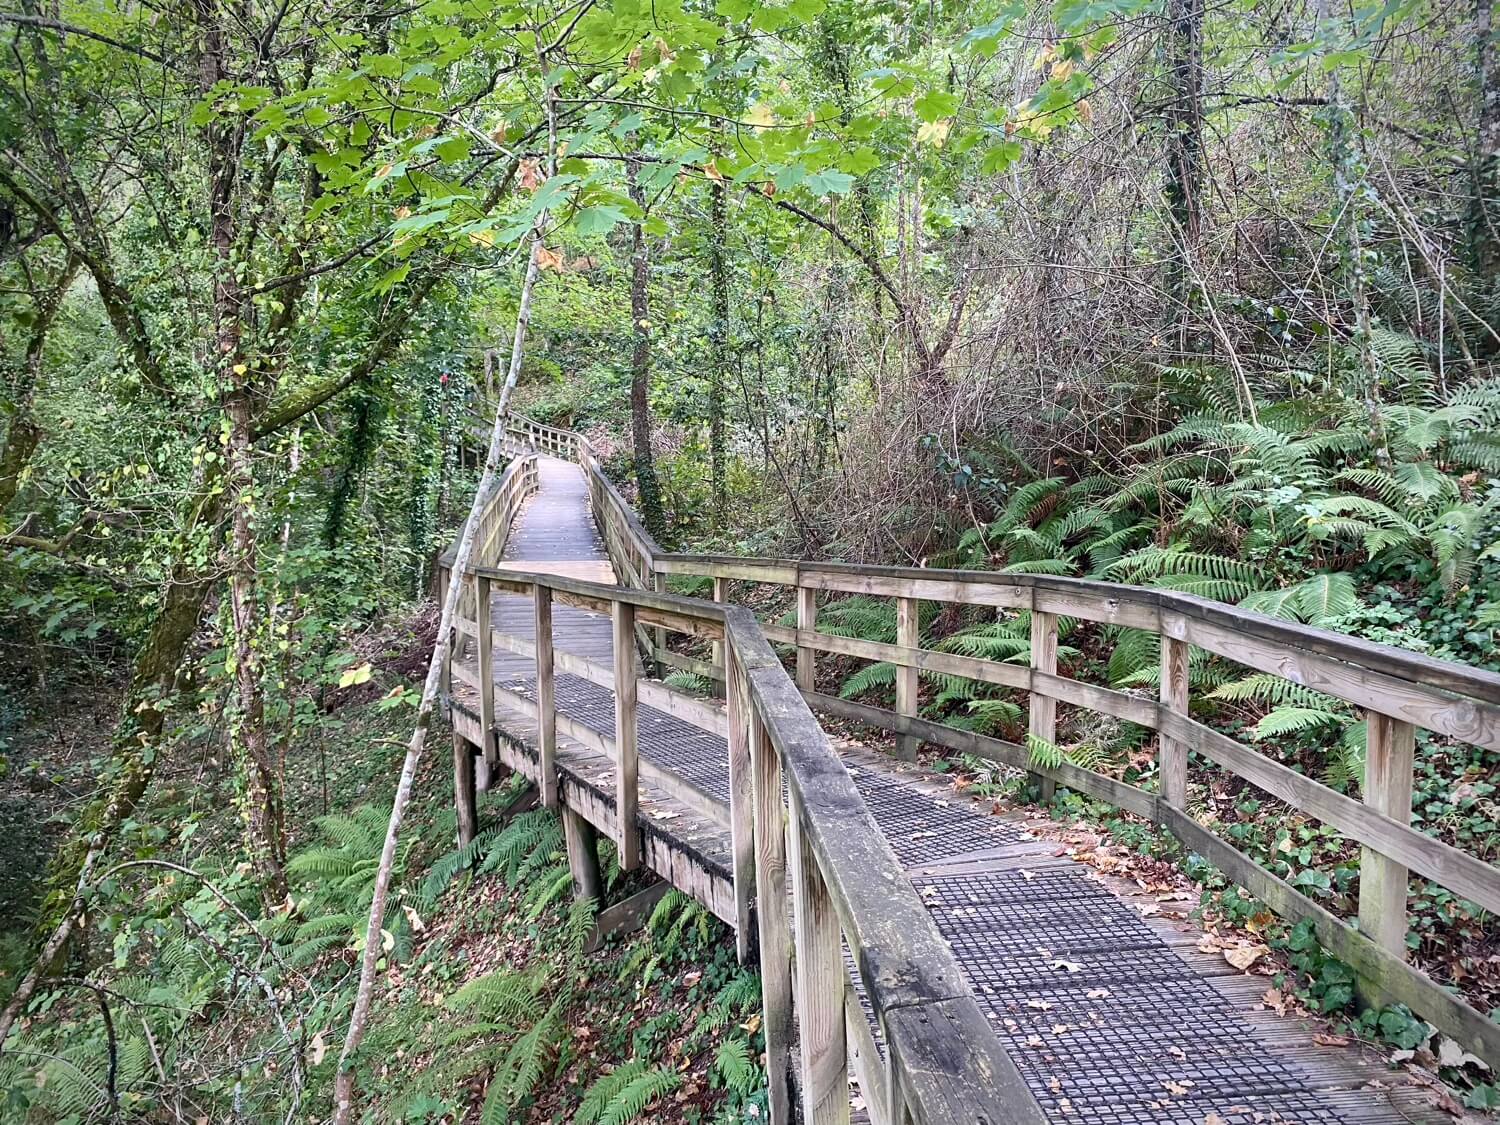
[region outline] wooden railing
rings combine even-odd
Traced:
[[[796,627],[757,625],[728,609],[737,624],[707,662],[669,651],[657,636],[652,647],[655,659],[727,682],[731,702],[738,691],[735,669],[770,641],[795,650],[795,686],[811,708],[893,733],[906,754],[923,741],[1028,771],[1048,787],[1059,784],[1157,823],[1285,919],[1311,922],[1323,947],[1353,967],[1369,1003],[1404,1003],[1493,1067],[1500,1067],[1500,1026],[1406,961],[1408,877],[1418,874],[1492,914],[1500,914],[1500,868],[1410,826],[1416,729],[1500,751],[1500,675],[1166,590],[1068,578],[666,553],[660,550],[602,470],[594,451],[582,436],[518,420],[510,431],[517,448],[544,448],[577,461],[588,475],[596,519],[621,582],[637,589],[664,589],[669,575],[712,578],[715,603],[727,602],[732,581],[786,587],[796,608]],[[1194,648],[1348,702],[1364,713],[1368,732],[1363,801],[1347,796],[1192,718],[1187,668]],[[1188,812],[1188,760],[1190,753],[1340,832],[1361,847],[1357,925],[1352,925],[1206,828]],[[917,676],[925,670],[1028,692],[1029,734],[1054,743],[1059,705],[1076,707],[1150,728],[1158,734],[1157,786],[1153,791],[1070,763],[1040,765],[1024,746],[924,719],[918,713]],[[1058,674],[1056,657],[1059,618],[1146,630],[1160,638],[1160,693],[1154,699]],[[1028,667],[921,647],[917,626],[919,602],[1028,613],[1031,637]],[[890,663],[897,667],[896,709],[890,710],[817,693],[814,676],[819,653]],[[895,600],[898,643],[878,643],[818,631],[819,598],[855,594]],[[780,712],[761,718],[774,744]],[[824,840],[816,825],[806,824],[809,839]],[[800,707],[790,725],[803,731]]]
[[[1040,1125],[1046,1119],[975,1002],[946,943],[796,686],[788,676],[754,616],[743,608],[476,564],[464,575],[466,612],[454,623],[459,636],[475,643],[475,658],[450,660],[450,673],[477,693],[481,729],[493,730],[497,704],[536,723],[538,791],[549,808],[561,803],[556,742],[559,734],[613,762],[614,834],[620,865],[629,871],[642,863],[638,801],[643,780],[728,828],[732,851],[734,918],[741,955],[759,951],[771,1121],[781,1125],[794,1121],[792,1064],[803,1122],[832,1125],[850,1120],[850,1067],[877,1123]],[[726,736],[730,795],[729,809],[639,753],[636,714],[643,703]],[[724,711],[642,676],[635,639],[638,627],[707,639],[722,653],[728,692]],[[613,664],[608,666],[562,651],[555,645],[552,608],[558,602],[609,615],[613,625]],[[560,671],[583,678],[614,693],[614,738],[593,729],[556,707],[555,678]],[[534,641],[488,627],[496,594],[521,595],[534,606]],[[535,660],[534,697],[495,683],[496,648]],[[845,964],[844,943],[855,955],[857,977],[882,1033],[883,1057]]]

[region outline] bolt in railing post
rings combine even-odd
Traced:
[[[756,909],[769,1101],[770,1125],[790,1125],[793,1118],[790,1078],[790,1044],[792,1029],[792,947],[787,915],[786,824],[783,801],[782,766],[763,723],[750,702],[747,712],[753,793]]]
[[[1415,730],[1412,724],[1366,710],[1367,749],[1363,792],[1364,802],[1375,811],[1407,825],[1411,819]],[[1359,930],[1399,959],[1406,958],[1408,874],[1406,867],[1367,846],[1361,848],[1358,914]]]
[[[556,766],[556,721],[555,676],[551,589],[539,583],[533,587],[535,628],[536,690],[538,713],[539,759],[539,796],[544,807],[556,809],[558,802],[558,788]]]
[[[897,646],[913,649],[920,647],[918,601],[907,597],[897,597]],[[917,714],[919,694],[918,668],[898,665],[896,675],[896,711],[900,716],[913,717]],[[915,761],[920,740],[914,736],[902,734],[897,739],[897,757],[906,761]]]
[[[640,864],[640,836],[636,823],[638,804],[637,686],[635,660],[635,606],[618,600],[613,605],[613,654],[615,701],[615,769],[618,860],[623,871],[635,870]]]
[[[1186,641],[1163,634],[1161,638],[1160,667],[1160,700],[1163,706],[1185,716],[1189,710],[1189,646]],[[1188,749],[1186,745],[1161,733],[1158,738],[1159,754],[1159,793],[1166,804],[1178,809],[1185,809],[1187,800],[1187,771]]]
[[[732,648],[726,645],[726,689],[728,762],[736,951],[739,963],[747,963],[751,955],[751,901],[755,876],[752,782],[749,741],[749,711],[748,688]]]
[[[814,649],[804,645],[799,641],[796,652],[796,684],[803,693],[816,691],[816,658]],[[816,590],[798,585],[796,592],[796,627],[799,632],[815,630],[817,618]]]
[[[491,583],[488,577],[477,576],[475,580],[475,618],[477,641],[481,724],[483,739],[481,750],[488,760],[493,754],[495,745],[495,709],[493,655],[493,629],[491,611]]]
[[[850,1120],[844,994],[845,970],[840,926],[818,862],[803,831],[800,801],[793,792],[789,814],[790,864],[792,875],[796,966],[796,1009],[799,1031],[802,1119],[808,1125],[846,1125]]]
[[[1056,674],[1058,633],[1057,618],[1053,613],[1033,610],[1031,617],[1031,670],[1051,674]],[[1033,682],[1029,695],[1028,707],[1030,736],[1050,743],[1056,742],[1056,700],[1046,695]],[[1055,780],[1032,773],[1029,777],[1039,790],[1040,799],[1048,804],[1055,795]]]

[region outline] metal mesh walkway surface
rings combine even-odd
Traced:
[[[1020,827],[864,756],[849,772],[952,949],[978,1002],[1051,1120],[1063,1124],[1294,1122],[1309,1125],[1405,1119],[1378,1096],[1339,1085],[1261,1033],[1215,984],[1205,978],[1129,905],[1092,877],[1090,868],[1055,856]],[[546,573],[550,564],[608,563],[590,512],[584,475],[572,462],[539,458],[540,487],[512,528],[503,561]],[[675,716],[642,705],[638,725],[640,754],[678,775],[715,801],[727,804],[729,793],[726,741]],[[558,605],[553,619],[556,649],[612,666],[611,621],[601,614]],[[559,671],[555,685],[558,710],[606,738],[614,736],[614,702],[610,689]],[[496,631],[529,640],[535,636],[531,599],[497,594],[491,614]],[[495,681],[508,692],[535,700],[535,662],[495,648]]]

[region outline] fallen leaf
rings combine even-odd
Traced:
[[[1079,972],[1082,968],[1081,964],[1065,960],[1054,960],[1051,965],[1052,970],[1061,969],[1071,974]]]
[[[1243,944],[1231,949],[1225,950],[1223,956],[1230,965],[1243,972],[1247,971],[1263,956],[1269,952],[1268,948],[1262,945],[1254,944]]]
[[[1330,1046],[1347,1046],[1351,1041],[1349,1038],[1322,1032],[1318,1032],[1313,1035],[1314,1042],[1319,1045]]]
[[[1050,1002],[1043,1000],[1034,1000],[1026,1000],[1026,1007],[1036,1010],[1045,1011],[1052,1009],[1055,1006]]]
[[[1210,1112],[1204,1119],[1203,1125],[1228,1125],[1226,1119],[1214,1112]]]
[[[1188,1094],[1195,1083],[1189,1080],[1177,1081],[1170,1080],[1164,1083],[1164,1087],[1175,1096],[1184,1096]]]

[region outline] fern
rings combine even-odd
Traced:
[[[637,1120],[651,1104],[680,1085],[681,1076],[666,1067],[648,1068],[642,1063],[633,1060],[600,1079],[591,1087],[574,1119],[576,1125],[622,1125]]]
[[[1342,724],[1348,717],[1336,711],[1300,706],[1288,705],[1278,707],[1263,717],[1254,729],[1254,736],[1259,739],[1268,739],[1290,734],[1297,734],[1332,725]]]
[[[853,698],[875,689],[893,686],[897,675],[897,666],[886,661],[870,665],[846,678],[840,689],[840,696],[846,699]]]
[[[750,1050],[743,1038],[733,1037],[723,1041],[715,1054],[713,1066],[725,1088],[743,1097],[751,1094],[761,1087],[763,1080],[759,1069],[751,1057]]]

